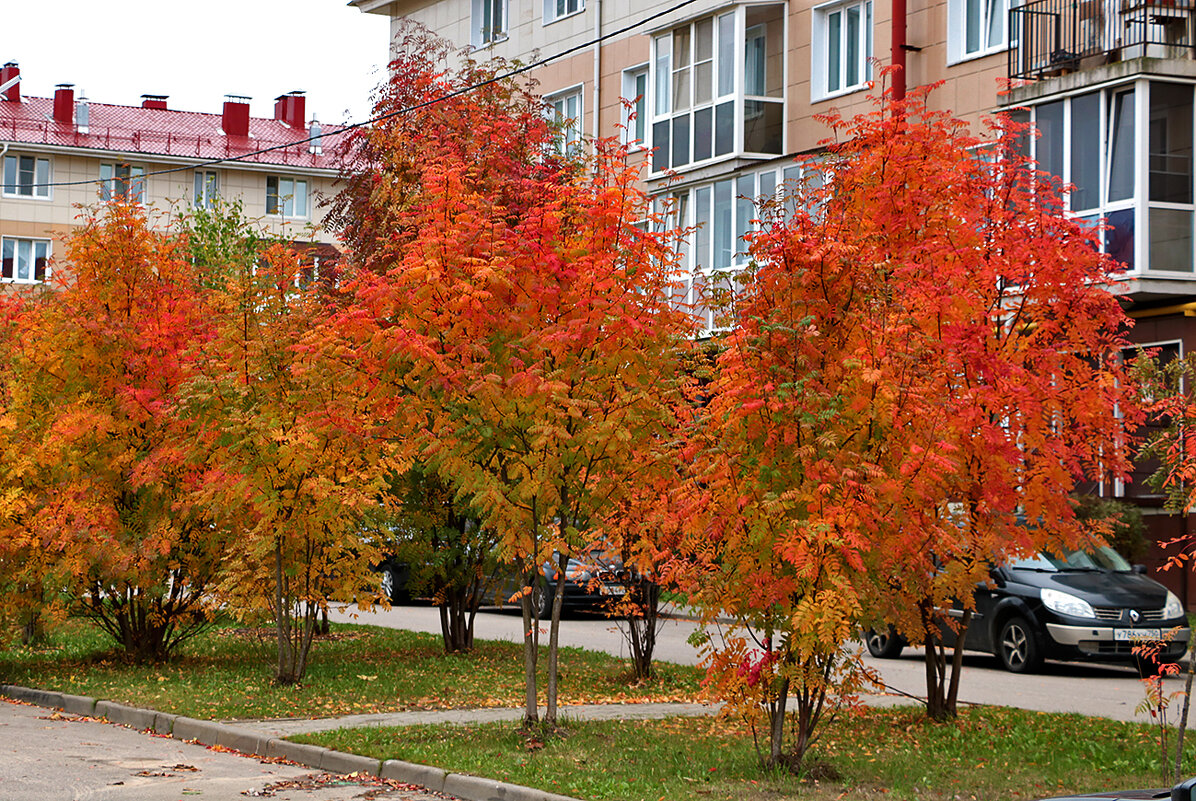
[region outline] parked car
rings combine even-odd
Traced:
[[[562,607],[562,611],[605,611],[614,600],[624,597],[631,590],[632,578],[618,555],[597,546],[568,559],[566,571]],[[532,589],[542,619],[550,615],[552,602],[557,588],[556,573],[557,561],[555,557],[541,566],[539,583]],[[509,576],[496,583],[495,601],[501,605],[521,588],[520,577]]]
[[[978,586],[974,595],[975,611],[965,639],[965,648],[996,654],[1005,668],[1016,673],[1036,672],[1044,659],[1139,663],[1142,668],[1152,667],[1136,657],[1132,649],[1142,641],[1153,640],[1165,642],[1158,658],[1165,662],[1179,661],[1186,649],[1190,633],[1185,611],[1178,598],[1106,546],[1092,551],[1073,551],[1061,556],[1041,553],[992,569],[989,582]],[[865,638],[869,653],[879,658],[897,658],[906,644],[890,629],[884,632],[868,631]],[[948,645],[954,645],[953,632],[943,632]],[[953,608],[948,614],[959,618],[963,610]]]
[[[620,557],[601,548],[594,548],[568,560],[562,610],[575,611],[604,611],[612,600],[623,597],[630,591],[631,579]],[[380,573],[381,593],[393,603],[400,604],[411,602],[412,595],[408,587],[411,569],[410,565],[390,556],[375,568]],[[508,571],[491,577],[484,598],[495,605],[503,605],[522,588],[521,577],[512,574]],[[548,617],[556,587],[556,559],[541,566],[539,582],[532,589],[542,617]]]
[[[1140,801],[1144,799],[1170,799],[1174,801],[1196,801],[1196,779],[1188,779],[1169,789],[1152,789],[1117,791],[1110,791],[1092,794],[1067,796],[1041,800],[1043,801],[1080,801],[1084,799],[1100,799],[1128,801]]]

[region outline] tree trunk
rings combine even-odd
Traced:
[[[534,600],[534,594],[531,589],[540,578],[534,564],[532,568],[523,575],[524,585],[529,590],[521,596],[521,606],[524,628],[524,644],[525,684],[526,688],[524,721],[525,725],[535,724],[539,722],[537,691],[537,668],[539,625],[539,612]]]
[[[629,589],[634,595],[630,603],[625,603],[626,613],[624,621],[627,627],[625,634],[631,652],[633,675],[635,681],[644,681],[651,678],[653,654],[656,640],[659,617],[659,587],[653,582],[637,574]]]
[[[1196,638],[1189,642],[1188,654],[1188,664],[1185,681],[1185,687],[1181,704],[1181,714],[1177,729],[1177,742],[1175,752],[1174,783],[1178,784],[1182,778],[1183,751],[1186,727],[1188,722],[1194,673],[1196,673]]]
[[[973,617],[973,610],[966,609],[960,621],[960,627],[952,657],[950,682],[945,701],[945,711],[950,718],[958,717],[957,700],[962,667],[964,648],[967,633]]]
[[[568,567],[568,556],[561,553],[558,557],[556,590],[553,595],[549,635],[548,656],[546,713],[545,722],[554,727],[557,722],[558,662],[558,653],[559,627]]]
[[[781,682],[776,699],[768,704],[768,712],[770,728],[769,749],[769,767],[777,767],[785,764],[784,753],[784,727],[788,698],[789,680],[786,676]]]

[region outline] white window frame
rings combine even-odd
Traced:
[[[563,153],[581,146],[584,127],[584,84],[578,84],[571,87],[545,96],[546,113],[550,119],[558,123],[569,120],[561,129],[557,144],[558,150]],[[571,99],[576,99],[576,115],[570,114],[568,110],[568,104]]]
[[[622,74],[622,91],[621,95],[622,109],[621,119],[622,125],[622,141],[638,149],[646,149],[651,115],[649,104],[650,97],[649,76],[649,64],[647,62],[624,70]]]
[[[266,215],[274,217],[280,217],[286,219],[308,219],[310,215],[310,182],[309,178],[287,175],[268,175],[266,179]],[[302,211],[298,212],[296,208],[296,200],[302,196]],[[275,182],[275,188],[272,195],[271,191],[271,181]],[[299,184],[302,184],[302,194],[296,190]],[[270,209],[272,198],[274,209]]]
[[[543,11],[543,25],[548,25],[557,21],[584,13],[585,9],[585,0],[544,0]]]
[[[1003,52],[1009,48],[1011,43],[1009,28],[1009,10],[1012,0],[948,0],[947,18],[948,24],[947,51],[947,64],[955,64]],[[969,6],[974,6],[978,18],[980,45],[975,49],[969,51],[967,43],[968,28],[972,18],[969,14]],[[991,43],[991,27],[994,23],[1000,26],[999,41]]]
[[[138,204],[144,204],[146,196],[145,166],[119,162],[106,162],[100,164],[100,197],[102,201],[123,200]]]
[[[0,283],[31,285],[45,282],[50,276],[50,259],[52,255],[52,241],[51,239],[0,236]],[[26,275],[23,277],[18,275],[18,264],[16,260],[20,255],[22,244],[27,248]],[[36,278],[36,266],[37,252],[39,248],[43,250],[45,262],[42,279]],[[4,275],[3,261],[9,258],[13,259],[10,276]]]
[[[7,153],[0,164],[0,196],[25,200],[52,200],[52,161],[48,158],[18,153]],[[22,160],[29,160],[32,165],[32,173],[27,173],[31,179],[25,186],[21,180],[22,170]],[[21,190],[28,188],[27,192]]]
[[[212,170],[197,170],[193,175],[193,203],[196,207],[212,209],[219,195],[219,172]]]
[[[509,36],[509,0],[471,0],[471,43],[474,48],[485,48],[506,40]],[[487,27],[486,22],[487,11],[492,18],[491,24]],[[497,21],[493,21],[493,17],[499,17]]]
[[[872,0],[837,0],[814,7],[812,15],[812,29],[811,100],[815,102],[833,98],[867,89],[872,81],[872,59],[875,45],[874,38],[875,21]],[[838,44],[840,85],[832,89],[829,84],[831,75],[829,67],[829,60],[832,49],[830,45],[830,18],[836,14],[842,14],[841,20],[845,19],[848,11],[853,8],[858,9],[861,21],[858,46],[859,60],[857,64],[858,80],[854,83],[846,84],[848,67],[847,26],[840,21],[840,32],[841,40]]]

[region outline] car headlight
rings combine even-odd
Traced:
[[[1071,594],[1052,589],[1044,588],[1041,592],[1041,598],[1045,606],[1056,613],[1070,616],[1095,619],[1096,615],[1091,605],[1087,602]]]
[[[1169,619],[1176,618],[1185,616],[1185,611],[1182,604],[1176,595],[1168,590],[1165,605],[1163,609],[1163,619]]]

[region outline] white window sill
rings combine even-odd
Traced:
[[[50,202],[53,200],[53,196],[39,196],[33,195],[11,194],[4,193],[1,197],[5,200]]]
[[[1007,52],[1010,47],[1009,43],[971,53],[967,53],[953,58],[948,58],[947,66],[954,66],[990,57],[991,56]]]
[[[542,23],[542,27],[546,27],[557,22],[574,17],[584,15],[586,9],[583,7],[577,11],[573,12],[551,19],[544,19]]]
[[[872,81],[868,81],[863,83],[850,86],[833,92],[818,94],[813,94],[811,98],[812,103],[822,102],[857,93],[869,90],[872,86]]]

